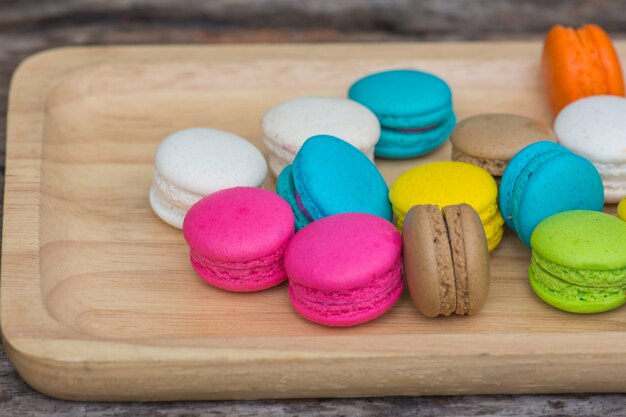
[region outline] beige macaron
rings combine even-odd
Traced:
[[[450,137],[452,145],[452,160],[470,163],[485,169],[494,176],[501,176],[509,162],[515,154],[530,144],[540,141],[549,141],[556,142],[556,136],[550,128],[537,121],[523,116],[508,114],[480,114],[465,119],[458,123]]]
[[[427,317],[447,316],[453,313],[461,315],[478,313],[484,305],[488,296],[490,281],[489,255],[484,229],[476,211],[470,205],[463,204],[443,207],[443,211],[433,205],[415,205],[407,214],[403,230],[403,244],[404,270],[411,297],[419,311]]]

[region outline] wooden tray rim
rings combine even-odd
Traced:
[[[255,360],[295,365],[315,360],[352,360],[367,361],[376,358],[396,358],[423,361],[436,360],[440,357],[459,356],[468,370],[474,367],[471,363],[484,364],[484,358],[491,358],[496,366],[504,366],[503,358],[515,358],[519,363],[536,360],[540,356],[551,358],[561,366],[577,366],[583,358],[588,364],[604,370],[613,369],[611,375],[626,374],[626,332],[550,333],[480,333],[361,336],[332,336],[341,349],[327,346],[327,337],[254,337],[249,346],[234,348],[227,342],[233,338],[193,339],[188,346],[183,339],[180,346],[163,345],[157,340],[118,341],[91,339],[73,333],[69,328],[59,328],[43,305],[32,307],[46,312],[51,328],[50,335],[41,335],[22,330],[18,324],[8,319],[16,302],[13,298],[17,280],[30,276],[40,268],[38,254],[38,230],[43,116],[47,98],[57,85],[78,71],[113,62],[162,62],[162,49],[168,49],[168,61],[174,56],[187,60],[205,59],[210,52],[232,61],[244,61],[267,53],[287,57],[301,50],[302,45],[220,45],[216,46],[145,46],[65,47],[41,52],[26,59],[15,72],[10,87],[7,123],[7,158],[0,300],[0,317],[3,339],[7,353],[21,375],[38,390],[63,398],[90,398],[82,393],[77,396],[70,390],[51,387],[51,381],[37,381],[31,375],[50,379],[49,368],[66,369],[71,374],[87,362],[97,368],[133,362],[148,366],[162,362],[165,354],[169,362],[180,362],[187,366],[218,365],[226,362],[243,364]],[[411,52],[415,57],[426,56],[430,59],[449,59],[448,50],[462,46],[459,58],[496,55],[493,43],[467,43],[441,44],[384,44],[390,55]],[[379,44],[306,45],[314,51],[311,58],[349,52],[353,57],[367,59],[367,48],[376,48]],[[501,42],[497,57],[520,57],[537,51],[538,42]],[[37,109],[37,121],[25,134],[17,129],[14,114],[34,103]],[[618,391],[626,391],[626,380],[622,376],[621,385],[615,385]],[[43,82],[32,82],[33,74],[45,75]],[[361,351],[351,349],[364,345],[372,347]],[[626,49],[626,41],[618,41],[617,46]],[[285,355],[285,344],[294,355]],[[527,343],[520,346],[519,337],[524,337]],[[514,389],[501,392],[532,392]],[[137,399],[156,399],[139,395]],[[488,387],[484,392],[499,392]],[[245,395],[232,398],[256,398]]]

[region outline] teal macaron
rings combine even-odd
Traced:
[[[601,212],[582,210],[574,210],[556,214],[547,218],[536,227],[531,238],[532,253],[529,278],[532,289],[545,302],[559,309],[575,313],[597,313],[612,310],[626,303],[626,223],[614,216]]]
[[[349,98],[369,108],[379,119],[381,126],[381,137],[375,148],[375,156],[396,159],[416,157],[430,152],[438,148],[448,137],[455,126],[456,120],[452,104],[452,93],[447,83],[436,75],[414,70],[390,70],[369,75],[357,80],[350,88],[348,94]]]
[[[292,164],[283,170],[277,179],[277,192],[291,205],[296,221],[296,229],[300,229],[314,221],[335,214],[350,212],[370,213],[391,221],[392,217],[391,205],[388,199],[388,188],[384,179],[376,167],[367,156],[350,144],[336,137],[328,135],[318,135],[307,139],[297,154]]]
[[[513,229],[526,245],[530,245],[530,238],[534,229],[542,220],[556,213],[573,210],[587,210],[602,211],[604,204],[604,191],[600,174],[590,161],[553,142],[541,141],[525,147],[512,158],[503,174],[499,191],[499,205],[506,224]]]

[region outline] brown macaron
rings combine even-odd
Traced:
[[[515,154],[530,144],[540,141],[549,141],[556,142],[556,136],[550,128],[530,118],[509,114],[480,114],[465,119],[458,123],[451,134],[450,139],[452,146],[452,160],[470,163],[485,169],[494,176],[501,176],[509,162]]]
[[[410,209],[405,220],[403,230],[403,244],[404,270],[411,297],[419,310],[427,317],[447,316],[453,313],[461,315],[479,313],[487,299],[490,282],[489,254],[484,229],[477,213],[471,206],[464,204],[443,207],[443,212],[436,205],[417,205]]]

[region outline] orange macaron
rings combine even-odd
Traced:
[[[575,100],[592,95],[613,95],[624,96],[624,82],[619,59],[610,38],[603,29],[596,25],[589,24],[577,29],[556,25],[548,33],[545,39],[542,60],[542,73],[545,89],[549,103],[555,116],[564,107]]]

